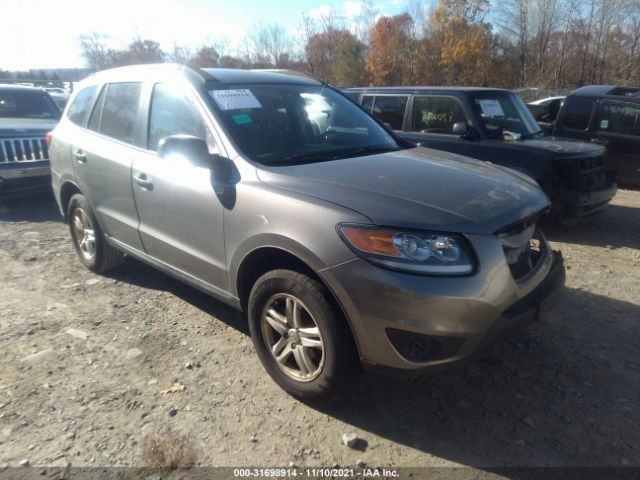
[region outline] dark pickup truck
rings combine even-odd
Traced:
[[[382,88],[346,88],[342,92],[406,140],[425,147],[444,150],[508,167],[526,174],[535,179],[551,199],[553,212],[563,217],[577,217],[593,213],[606,207],[617,190],[617,185],[604,163],[606,149],[600,145],[564,138],[546,137],[519,96],[510,90],[478,88],[435,87],[386,87]]]
[[[0,85],[0,197],[42,189],[50,189],[51,178],[48,153],[45,137],[58,123],[60,116],[60,111],[50,96],[40,88],[12,85]]]
[[[622,186],[636,188],[640,188],[640,87],[620,87],[608,85],[593,85],[575,90],[565,100],[559,112],[553,128],[553,134],[605,145],[608,151],[607,162],[615,171],[617,179]]]

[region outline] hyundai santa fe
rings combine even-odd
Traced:
[[[120,264],[127,255],[141,260],[245,312],[256,353],[270,376],[288,393],[307,401],[332,398],[349,386],[360,365],[385,372],[425,372],[462,364],[482,354],[499,337],[537,318],[549,298],[565,282],[561,254],[552,251],[535,223],[550,201],[531,178],[492,164],[404,143],[336,89],[306,77],[274,72],[215,69],[194,70],[178,66],[139,66],[109,70],[91,76],[79,85],[51,139],[52,183],[60,210],[66,219],[79,260],[93,272],[103,272]]]

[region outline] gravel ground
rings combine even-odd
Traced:
[[[181,438],[199,466],[256,466],[354,466],[359,459],[371,466],[470,466],[488,471],[497,466],[640,466],[640,354],[640,192],[621,191],[606,212],[584,224],[567,227],[548,221],[542,226],[554,247],[563,251],[567,267],[567,285],[547,317],[510,341],[497,346],[487,358],[464,369],[421,378],[393,379],[365,374],[342,404],[318,410],[298,402],[277,388],[260,366],[241,316],[220,303],[132,259],[104,277],[90,273],[77,262],[66,230],[50,197],[0,205],[0,465],[18,466],[23,459],[35,466],[141,466],[151,461],[143,440],[155,432],[169,432],[167,438]],[[353,449],[342,444],[342,435],[351,431],[359,437]],[[160,393],[177,382],[184,390]]]

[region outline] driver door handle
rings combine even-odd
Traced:
[[[595,143],[605,146],[607,145],[611,142],[610,141],[605,139],[599,138],[594,138],[590,140],[592,141],[590,142]]]
[[[152,181],[148,179],[147,175],[143,173],[142,173],[133,178],[135,181],[142,189],[147,190],[153,190],[153,185]]]

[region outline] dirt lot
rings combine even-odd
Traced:
[[[390,379],[365,375],[341,405],[316,410],[292,399],[270,381],[258,361],[240,315],[200,293],[134,260],[103,277],[82,269],[73,252],[65,227],[49,197],[0,205],[0,465],[17,466],[22,459],[38,466],[141,466],[150,460],[143,453],[144,439],[149,433],[167,431],[184,434],[200,465],[316,466],[354,466],[358,458],[372,466],[434,466],[461,465],[487,469],[499,466],[557,466],[561,465],[640,466],[640,328],[640,192],[621,191],[608,211],[589,223],[567,228],[548,221],[544,228],[553,245],[565,254],[568,283],[548,317],[509,342],[499,345],[488,358],[463,370],[414,379]],[[354,450],[341,444],[344,432],[355,432],[361,440]],[[159,393],[177,381],[186,388],[174,394]]]

